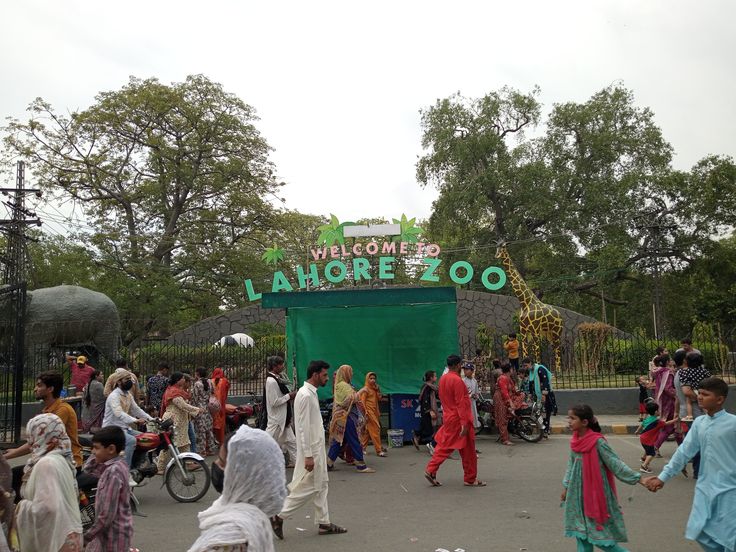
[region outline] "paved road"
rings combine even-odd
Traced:
[[[510,448],[497,445],[493,436],[479,439],[479,474],[490,483],[486,488],[463,488],[460,460],[448,460],[438,474],[443,487],[431,488],[421,476],[429,455],[409,447],[391,450],[387,458],[367,457],[368,463],[379,469],[377,474],[357,474],[346,466],[331,475],[329,499],[332,520],[349,528],[348,535],[317,536],[311,510],[304,509],[285,524],[285,540],[276,544],[279,552],[303,552],[317,550],[329,552],[390,550],[416,552],[434,552],[439,549],[472,552],[557,552],[575,550],[574,540],[562,537],[562,513],[559,507],[560,483],[567,462],[569,436],[555,436],[537,445],[522,443]],[[678,477],[656,495],[649,494],[643,487],[620,484],[619,493],[624,509],[632,552],[664,548],[672,552],[696,551],[701,549],[683,538],[683,534],[692,499],[693,481]],[[164,551],[185,551],[198,535],[196,514],[217,497],[213,490],[198,504],[178,504],[155,481],[137,492],[148,518],[135,518],[135,543],[143,552]],[[611,435],[608,441],[630,466],[637,466],[641,448],[636,437]],[[654,468],[661,468],[674,450],[674,443],[663,446],[664,459],[655,461]]]

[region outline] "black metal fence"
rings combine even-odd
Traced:
[[[270,336],[257,339],[253,347],[202,345],[170,344],[163,341],[148,341],[133,349],[120,348],[117,358],[113,359],[103,356],[92,346],[80,346],[73,349],[33,345],[26,348],[28,360],[24,373],[22,387],[24,401],[34,401],[33,389],[38,375],[46,371],[62,372],[66,386],[71,384],[70,362],[78,355],[86,356],[90,365],[108,375],[115,370],[115,360],[125,359],[130,370],[138,374],[143,382],[157,372],[160,363],[165,362],[171,370],[194,374],[197,368],[205,367],[210,375],[215,367],[222,368],[230,382],[230,395],[261,394],[265,379],[267,357],[273,355],[285,356],[285,336]]]
[[[592,328],[584,328],[571,332],[566,332],[562,339],[561,360],[559,367],[555,365],[554,349],[549,342],[541,341],[537,360],[553,371],[555,383],[558,388],[577,389],[635,386],[635,377],[648,374],[650,362],[656,354],[657,346],[665,346],[672,355],[680,346],[680,338],[653,339],[645,336],[623,334],[612,329],[605,330],[602,325]],[[703,354],[706,366],[713,375],[721,377],[730,383],[736,383],[736,357],[733,334],[722,335],[712,333],[693,337],[692,345]],[[502,360],[508,357],[503,347],[506,337],[485,331],[476,337],[460,339],[461,354],[468,360],[475,358],[478,348],[488,364],[495,358]],[[530,347],[525,354],[534,357],[534,352]],[[517,337],[522,343],[522,335]]]
[[[21,418],[22,375],[24,371],[24,344],[23,321],[25,309],[26,291],[26,284],[8,286],[0,288],[0,366],[0,443],[11,443],[18,442],[20,438]]]

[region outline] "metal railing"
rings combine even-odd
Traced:
[[[561,358],[560,366],[555,366],[553,346],[542,339],[539,358],[535,360],[551,369],[554,375],[554,382],[558,388],[579,389],[636,386],[635,377],[648,374],[650,362],[656,354],[657,346],[665,346],[671,354],[680,347],[680,338],[672,338],[656,340],[645,336],[627,335],[612,332],[607,335],[588,335],[583,332],[566,332],[562,339]],[[693,346],[703,353],[706,368],[715,376],[721,377],[730,383],[736,383],[736,355],[733,351],[732,335],[707,339],[693,339]],[[481,349],[481,354],[488,367],[494,358],[503,360],[508,357],[503,347],[505,336],[491,335],[484,338],[461,338],[459,344],[462,357],[470,361],[476,357],[476,350]],[[534,357],[533,351],[528,350],[527,355]],[[522,341],[520,334],[517,338]]]

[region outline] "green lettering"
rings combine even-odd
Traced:
[[[245,288],[249,302],[250,301],[258,300],[262,298],[262,294],[260,293],[255,294],[251,278],[244,281]]]
[[[293,287],[286,277],[282,271],[278,271],[274,273],[272,288],[272,293],[283,291],[293,291]]]
[[[451,279],[454,283],[462,285],[468,283],[472,279],[474,274],[474,270],[471,264],[466,261],[458,261],[451,265],[449,273]],[[466,272],[465,276],[461,277],[457,276],[457,272],[459,268],[463,268]]]
[[[362,279],[370,281],[371,277],[369,272],[370,264],[368,259],[360,257],[353,259],[353,277],[356,282]]]
[[[439,276],[434,274],[437,269],[441,263],[441,259],[437,258],[424,258],[422,261],[423,264],[427,265],[427,268],[420,278],[420,281],[439,282]]]
[[[347,268],[345,264],[341,261],[337,260],[333,260],[328,263],[325,267],[325,277],[329,282],[334,283],[339,283],[343,281],[346,277],[347,273]],[[338,274],[333,276],[332,269],[334,268],[338,268]]]
[[[481,279],[483,284],[487,289],[491,291],[495,291],[499,290],[505,286],[507,278],[505,271],[499,267],[492,266],[485,269],[482,275]],[[498,282],[494,284],[489,281],[489,276],[494,273],[498,278]]]
[[[306,289],[309,283],[315,287],[319,287],[319,278],[316,264],[310,263],[308,266],[308,274],[306,274],[302,266],[297,266],[296,270],[298,283],[300,289]]]
[[[392,264],[395,260],[395,257],[390,256],[386,257],[379,257],[379,279],[394,279],[393,268]]]

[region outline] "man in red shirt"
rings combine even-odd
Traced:
[[[440,485],[436,478],[438,469],[454,450],[459,450],[462,461],[464,476],[464,485],[469,486],[486,486],[485,482],[477,479],[477,458],[474,432],[470,401],[468,391],[460,375],[461,365],[461,358],[456,355],[450,355],[447,360],[448,372],[440,378],[439,393],[443,411],[443,424],[434,437],[437,442],[434,453],[425,471],[425,478],[434,486]]]
[[[70,368],[71,373],[70,384],[76,387],[76,395],[83,395],[83,391],[86,385],[88,385],[95,370],[94,368],[87,363],[87,358],[81,355],[76,358],[76,362],[72,362]]]

